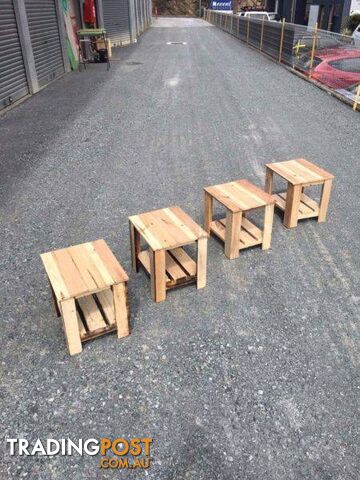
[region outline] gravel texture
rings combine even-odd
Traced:
[[[0,478],[48,480],[114,478],[265,480],[319,479],[346,480],[359,478],[359,220],[359,116],[348,107],[216,28],[184,28],[189,20],[178,19],[172,28],[150,28],[136,45],[116,52],[117,59],[108,74],[102,65],[65,76],[0,118],[1,198],[1,368],[2,372],[0,426],[4,438],[23,437],[28,439],[151,436],[153,441],[151,469],[141,472],[99,470],[99,456],[38,458],[10,457],[7,451],[1,455]],[[39,253],[104,237],[129,274],[130,256],[127,216],[152,209],[178,204],[197,221],[202,223],[203,187],[243,177],[263,186],[265,162],[305,157],[336,175],[327,222],[302,221],[296,229],[286,230],[276,214],[271,251],[255,248],[242,252],[238,260],[227,261],[220,243],[212,238],[209,243],[207,288],[198,291],[192,286],[170,292],[166,301],[158,305],[151,300],[149,279],[142,272],[130,275],[131,337],[121,340],[110,334],[85,345],[82,355],[68,356],[60,321],[56,319]],[[187,45],[166,45],[170,41],[185,41]]]

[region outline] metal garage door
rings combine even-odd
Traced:
[[[14,8],[12,0],[0,0],[0,110],[29,93],[26,74],[23,59],[22,51],[19,38]]]
[[[40,87],[45,85],[60,75],[64,73],[64,67],[60,37],[58,25],[58,20],[55,0],[25,0],[26,10],[37,75]]]
[[[128,44],[131,42],[129,7],[128,0],[103,0],[103,8],[104,24],[107,35],[110,39],[113,46]]]

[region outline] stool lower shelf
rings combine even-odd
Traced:
[[[319,213],[319,204],[315,201],[303,193],[301,195],[299,208],[298,219],[303,219],[315,217],[318,217]],[[286,207],[286,201],[287,193],[283,191],[282,193],[274,194],[273,195],[277,207],[284,211]]]
[[[261,244],[263,240],[263,234],[261,230],[254,224],[247,219],[248,218],[243,217],[241,221],[240,244],[239,249],[243,249],[251,247],[257,245]],[[222,218],[224,219],[212,221],[210,225],[210,230],[219,238],[225,243],[226,227],[226,218]]]
[[[107,289],[94,294],[79,298],[76,301],[76,307],[81,341],[83,342],[108,333],[116,329],[114,302],[112,291],[111,289]]]
[[[185,251],[182,247],[176,248],[176,249],[165,251],[166,271],[166,289],[170,289],[182,285],[194,282],[196,279],[197,268],[196,263]],[[147,274],[151,275],[151,271],[150,254],[149,250],[143,250],[138,255],[138,259]]]

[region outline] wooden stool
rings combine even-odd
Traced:
[[[62,317],[69,353],[73,355],[82,352],[82,343],[101,335],[117,330],[118,338],[129,335],[127,296],[127,285],[128,277],[103,239],[87,243],[42,254],[41,258],[45,267],[53,295],[55,307],[58,315]]]
[[[324,222],[326,218],[332,183],[334,176],[310,162],[304,159],[299,159],[282,162],[266,164],[266,176],[265,189],[267,193],[271,194],[273,187],[273,173],[276,173],[288,182],[287,192],[272,195],[276,203],[276,207],[284,211],[284,225],[288,228],[292,228],[297,226],[298,220],[307,218],[318,217],[318,222]],[[304,194],[304,188],[312,185],[322,185],[321,199],[319,204]]]
[[[166,299],[166,290],[196,281],[198,289],[206,286],[207,246],[208,234],[198,225],[179,207],[175,206],[136,215],[129,217],[132,260],[133,269],[137,272],[140,264],[151,277],[151,287],[153,299],[158,303]],[[196,262],[188,255],[182,247],[193,243],[197,243],[197,258]],[[149,249],[141,250],[141,237],[147,242]]]
[[[225,243],[225,255],[230,259],[238,258],[240,250],[260,244],[264,250],[270,248],[274,209],[274,199],[262,190],[246,180],[245,179],[204,188],[205,194],[205,207],[204,228],[208,233],[212,232]],[[264,223],[264,229],[262,231],[245,217],[246,213],[259,208],[264,208],[265,212]],[[212,221],[213,203],[214,198],[221,204],[226,207],[226,219]]]

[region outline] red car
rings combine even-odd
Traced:
[[[345,88],[356,83],[360,83],[360,49],[356,48],[340,48],[325,49],[315,52],[315,56],[313,66],[312,78],[332,88]],[[310,65],[310,59],[308,54],[297,67],[303,70],[309,71]]]

